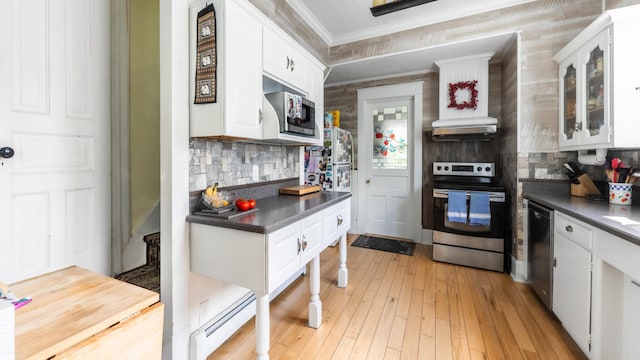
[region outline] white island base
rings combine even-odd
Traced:
[[[270,319],[269,294],[255,293],[256,297],[256,352],[258,360],[269,360],[270,328]],[[308,325],[313,328],[319,328],[322,322],[322,303],[319,296],[320,286],[320,263],[319,254],[310,261],[310,296]],[[346,234],[340,237],[340,266],[338,272],[338,287],[345,288],[348,282],[348,270],[346,266]]]
[[[190,223],[191,239],[191,271],[232,283],[252,290],[256,296],[256,346],[257,360],[269,359],[270,325],[269,294],[308,263],[310,263],[310,282],[309,327],[318,328],[322,322],[322,305],[319,294],[320,290],[320,253],[339,236],[339,252],[338,287],[344,288],[348,285],[347,252],[347,238],[346,233],[350,226],[349,218],[341,214],[348,213],[350,206],[350,198],[338,204],[268,234],[257,233],[196,223]],[[344,210],[334,219],[336,207]]]

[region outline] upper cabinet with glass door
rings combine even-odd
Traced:
[[[559,63],[559,91],[560,97],[559,120],[559,149],[564,150],[580,150],[602,148],[635,148],[640,147],[636,134],[640,125],[640,117],[633,104],[640,104],[640,68],[636,64],[640,58],[640,51],[633,38],[640,30],[640,23],[636,20],[640,13],[640,5],[606,11],[553,58]]]

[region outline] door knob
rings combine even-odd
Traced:
[[[3,147],[1,148],[0,149],[0,157],[5,158],[9,158],[13,157],[15,153],[13,149],[10,147]]]

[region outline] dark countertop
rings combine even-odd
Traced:
[[[267,234],[286,226],[349,198],[353,195],[347,192],[319,192],[303,196],[285,195],[277,195],[258,199],[256,205],[257,211],[229,219],[220,218],[209,216],[193,214],[187,216],[187,222],[223,227],[252,232]]]
[[[581,197],[570,196],[568,186],[558,187],[543,183],[530,183],[523,187],[523,197],[547,207],[559,211],[635,244],[640,246],[640,205],[636,202],[631,205],[611,205],[605,201],[596,201]],[[640,190],[634,186],[635,193]]]

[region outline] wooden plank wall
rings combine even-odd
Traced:
[[[555,151],[557,147],[557,110],[558,104],[557,65],[551,57],[601,13],[602,5],[601,0],[539,0],[530,3],[401,32],[388,36],[378,37],[330,48],[329,63],[336,63],[420,47],[430,46],[519,30],[522,35],[522,79],[521,99],[522,121],[519,129],[521,142],[520,151]]]
[[[494,161],[500,165],[501,174],[511,200],[509,205],[518,210],[512,213],[512,231],[519,244],[514,254],[521,260],[522,224],[519,174],[516,169],[529,161],[529,152],[557,152],[558,132],[558,98],[557,65],[551,58],[556,53],[606,9],[612,9],[635,4],[640,4],[640,0],[538,0],[530,3],[365,40],[329,47],[296,15],[285,0],[249,0],[323,61],[329,64],[354,60],[406,50],[493,35],[519,30],[522,36],[521,49],[521,103],[517,105],[515,97],[515,48],[508,49],[502,63],[500,102],[489,110],[500,120],[499,158]],[[325,88],[325,108],[341,110],[341,126],[357,136],[357,98],[355,92],[357,88],[421,80],[425,81],[423,119],[427,126],[438,116],[437,90],[438,84],[437,73],[424,74],[336,87]],[[429,210],[430,162],[447,151],[429,145],[430,137],[427,133],[425,137],[424,192],[428,196],[423,199],[424,206]],[[478,150],[475,145],[461,145],[460,153],[470,153]],[[423,212],[423,226],[430,229],[431,213]],[[519,106],[521,117],[519,125],[516,116]]]

